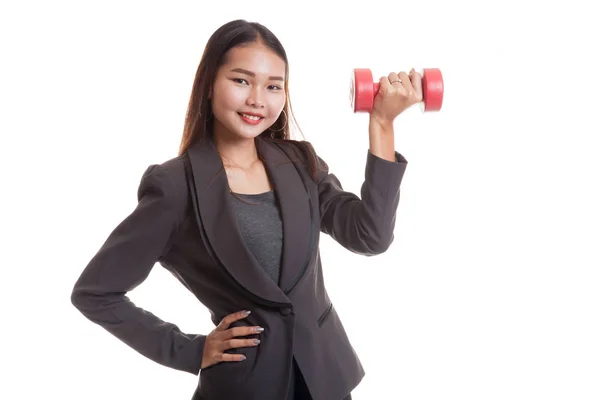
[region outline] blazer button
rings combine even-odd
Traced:
[[[291,314],[292,313],[292,309],[288,307],[281,309],[281,311],[280,311],[283,316],[287,316]]]

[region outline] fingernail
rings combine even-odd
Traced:
[[[255,330],[257,331],[255,332],[263,332],[264,330],[265,329],[261,327],[257,327]]]
[[[256,345],[260,344],[261,341],[259,339],[255,339],[254,338],[253,343]]]
[[[245,360],[246,360],[246,356],[242,356],[242,361]]]
[[[242,312],[244,313],[243,314],[247,316],[248,315],[252,312],[250,310],[246,310]]]

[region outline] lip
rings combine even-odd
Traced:
[[[264,118],[264,115],[256,113],[248,112],[239,112],[239,114],[244,114],[248,115],[255,116],[259,117]]]
[[[249,114],[251,115],[260,117],[260,118],[256,120],[250,119],[246,117],[241,113],[238,113],[238,114],[244,123],[251,125],[257,125],[261,123],[263,121],[264,117],[262,117],[259,115],[253,114]]]

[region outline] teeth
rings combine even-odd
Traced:
[[[258,116],[254,116],[245,114],[240,114],[246,118],[253,120],[255,120],[255,121],[260,119],[262,118]]]

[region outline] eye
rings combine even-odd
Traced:
[[[233,78],[232,80],[237,83],[243,84],[246,83],[247,85],[247,81],[245,79],[239,78]]]
[[[276,85],[271,85],[268,87],[272,90],[282,90],[282,88],[280,86]]]

